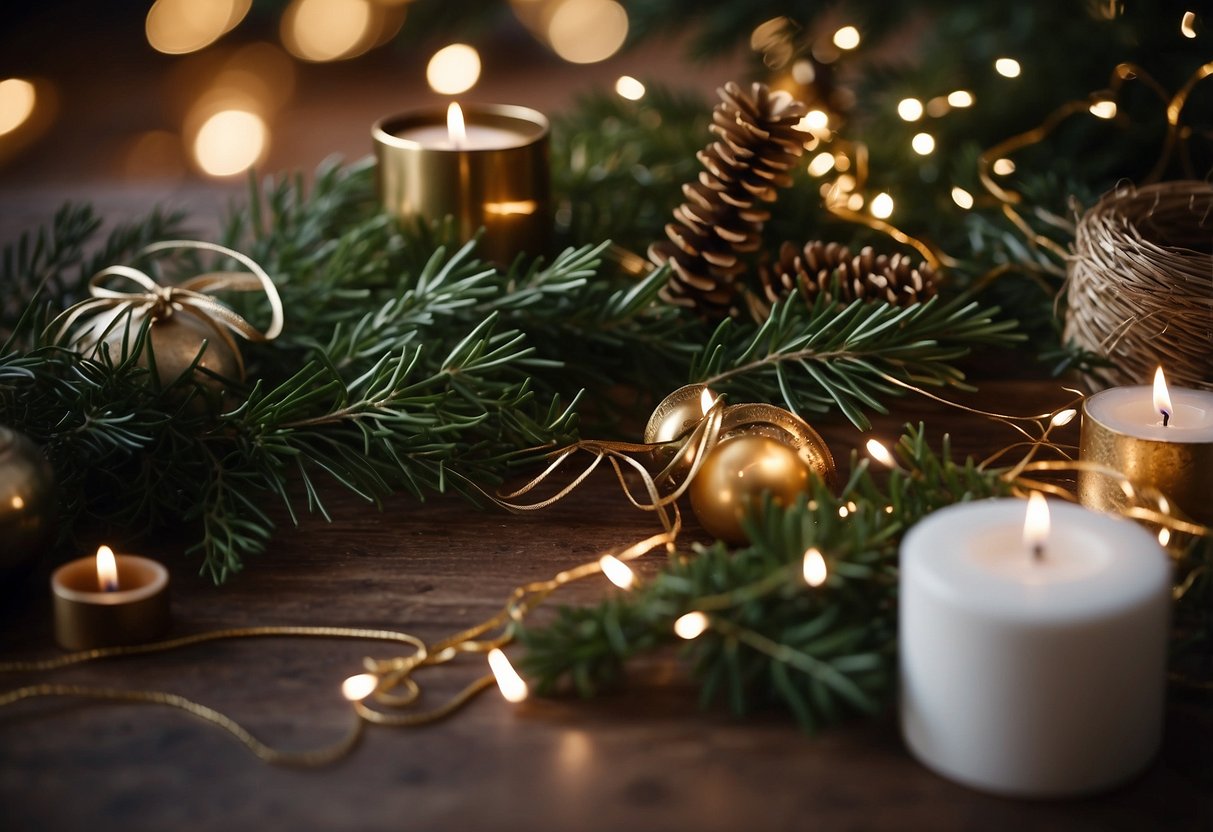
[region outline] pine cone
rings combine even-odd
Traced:
[[[937,293],[937,280],[935,270],[924,261],[914,267],[910,258],[902,254],[876,255],[869,245],[852,257],[849,249],[835,242],[810,241],[801,250],[788,241],[782,244],[777,263],[760,265],[758,272],[765,298],[752,298],[751,311],[758,317],[764,319],[770,304],[797,292],[810,306],[821,296],[843,303],[859,300],[888,303],[903,307],[927,300]]]
[[[665,226],[668,241],[655,242],[649,249],[649,258],[658,265],[670,261],[672,273],[660,296],[668,303],[693,308],[710,317],[721,317],[734,311],[738,276],[747,268],[739,256],[759,249],[762,226],[771,216],[757,204],[776,200],[777,189],[791,185],[789,170],[803,153],[805,136],[794,128],[807,109],[784,91],[772,91],[764,84],[754,82],[748,94],[732,81],[718,92],[723,101],[715,109],[710,130],[718,139],[696,155],[705,169],[697,181],[683,186],[686,201],[673,212],[676,221]]]

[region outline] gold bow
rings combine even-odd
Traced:
[[[142,270],[123,265],[114,265],[101,270],[90,279],[88,287],[91,297],[68,308],[51,323],[47,330],[58,328],[54,341],[62,342],[65,335],[83,318],[109,312],[80,331],[69,343],[78,345],[92,337],[98,343],[120,315],[148,316],[155,320],[168,318],[177,313],[191,314],[209,326],[234,354],[243,374],[243,363],[232,333],[254,342],[271,341],[281,333],[284,317],[282,303],[276,287],[264,269],[244,254],[214,243],[184,240],[170,240],[151,244],[142,249],[137,256],[142,257],[171,249],[195,249],[215,252],[234,259],[248,268],[249,272],[208,272],[188,279],[175,286],[163,286]],[[271,323],[265,331],[261,331],[209,293],[224,291],[264,291],[271,307]],[[123,278],[139,286],[143,291],[119,290],[102,285],[111,277]]]

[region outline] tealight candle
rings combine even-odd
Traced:
[[[550,230],[550,208],[548,154],[548,121],[542,114],[528,108],[513,106],[461,106],[451,103],[446,112],[422,111],[385,118],[374,125],[372,132],[378,164],[380,196],[385,210],[401,219],[429,221],[453,216],[461,240],[468,240],[483,226],[480,252],[488,259],[507,266],[519,252],[544,253]]]
[[[1084,402],[1080,446],[1080,460],[1103,465],[1123,474],[1134,489],[1155,488],[1190,518],[1206,524],[1213,524],[1213,392],[1181,388],[1168,389],[1162,369],[1158,368],[1153,386],[1116,387],[1092,395]],[[1079,499],[1087,507],[1119,513],[1134,498],[1115,477],[1090,471],[1081,471],[1078,480]]]
[[[82,650],[143,642],[157,638],[167,629],[169,622],[168,573],[164,566],[147,558],[123,554],[115,555],[109,547],[101,546],[95,557],[86,557],[68,563],[56,569],[51,578],[54,607],[55,637],[61,647],[70,650]]]
[[[971,787],[1008,795],[1044,797],[1090,793],[1116,785],[1139,773],[1154,756],[1161,740],[1170,595],[1170,563],[1155,538],[1138,524],[1068,503],[1053,506],[1051,514],[1040,500],[1029,513],[1023,500],[1005,499],[957,504],[931,514],[908,532],[901,547],[900,617],[901,717],[903,734],[912,753],[932,770]],[[1033,524],[1025,528],[1027,514],[1034,514]]]

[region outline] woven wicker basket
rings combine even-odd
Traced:
[[[1163,366],[1169,380],[1180,386],[1213,389],[1213,185],[1203,181],[1173,181],[1137,188],[1120,188],[1108,194],[1080,218],[1072,254],[1068,263],[1065,338],[1110,359],[1116,365],[1087,380],[1093,389],[1115,385],[1149,383],[1157,366]]]

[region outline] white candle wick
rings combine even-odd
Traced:
[[[1034,562],[1039,562],[1044,559],[1045,549],[1045,543],[1048,536],[1050,521],[1048,506],[1045,497],[1039,492],[1033,491],[1030,495],[1024,523],[1023,538],[1025,544],[1031,553]]]
[[[467,144],[467,136],[464,116],[461,108],[457,103],[453,102],[448,106],[447,123],[449,140],[454,149],[461,149]]]
[[[1163,416],[1162,427],[1168,427],[1173,413],[1173,406],[1162,368],[1159,366],[1156,371],[1153,388],[1153,399],[1155,408]]]

